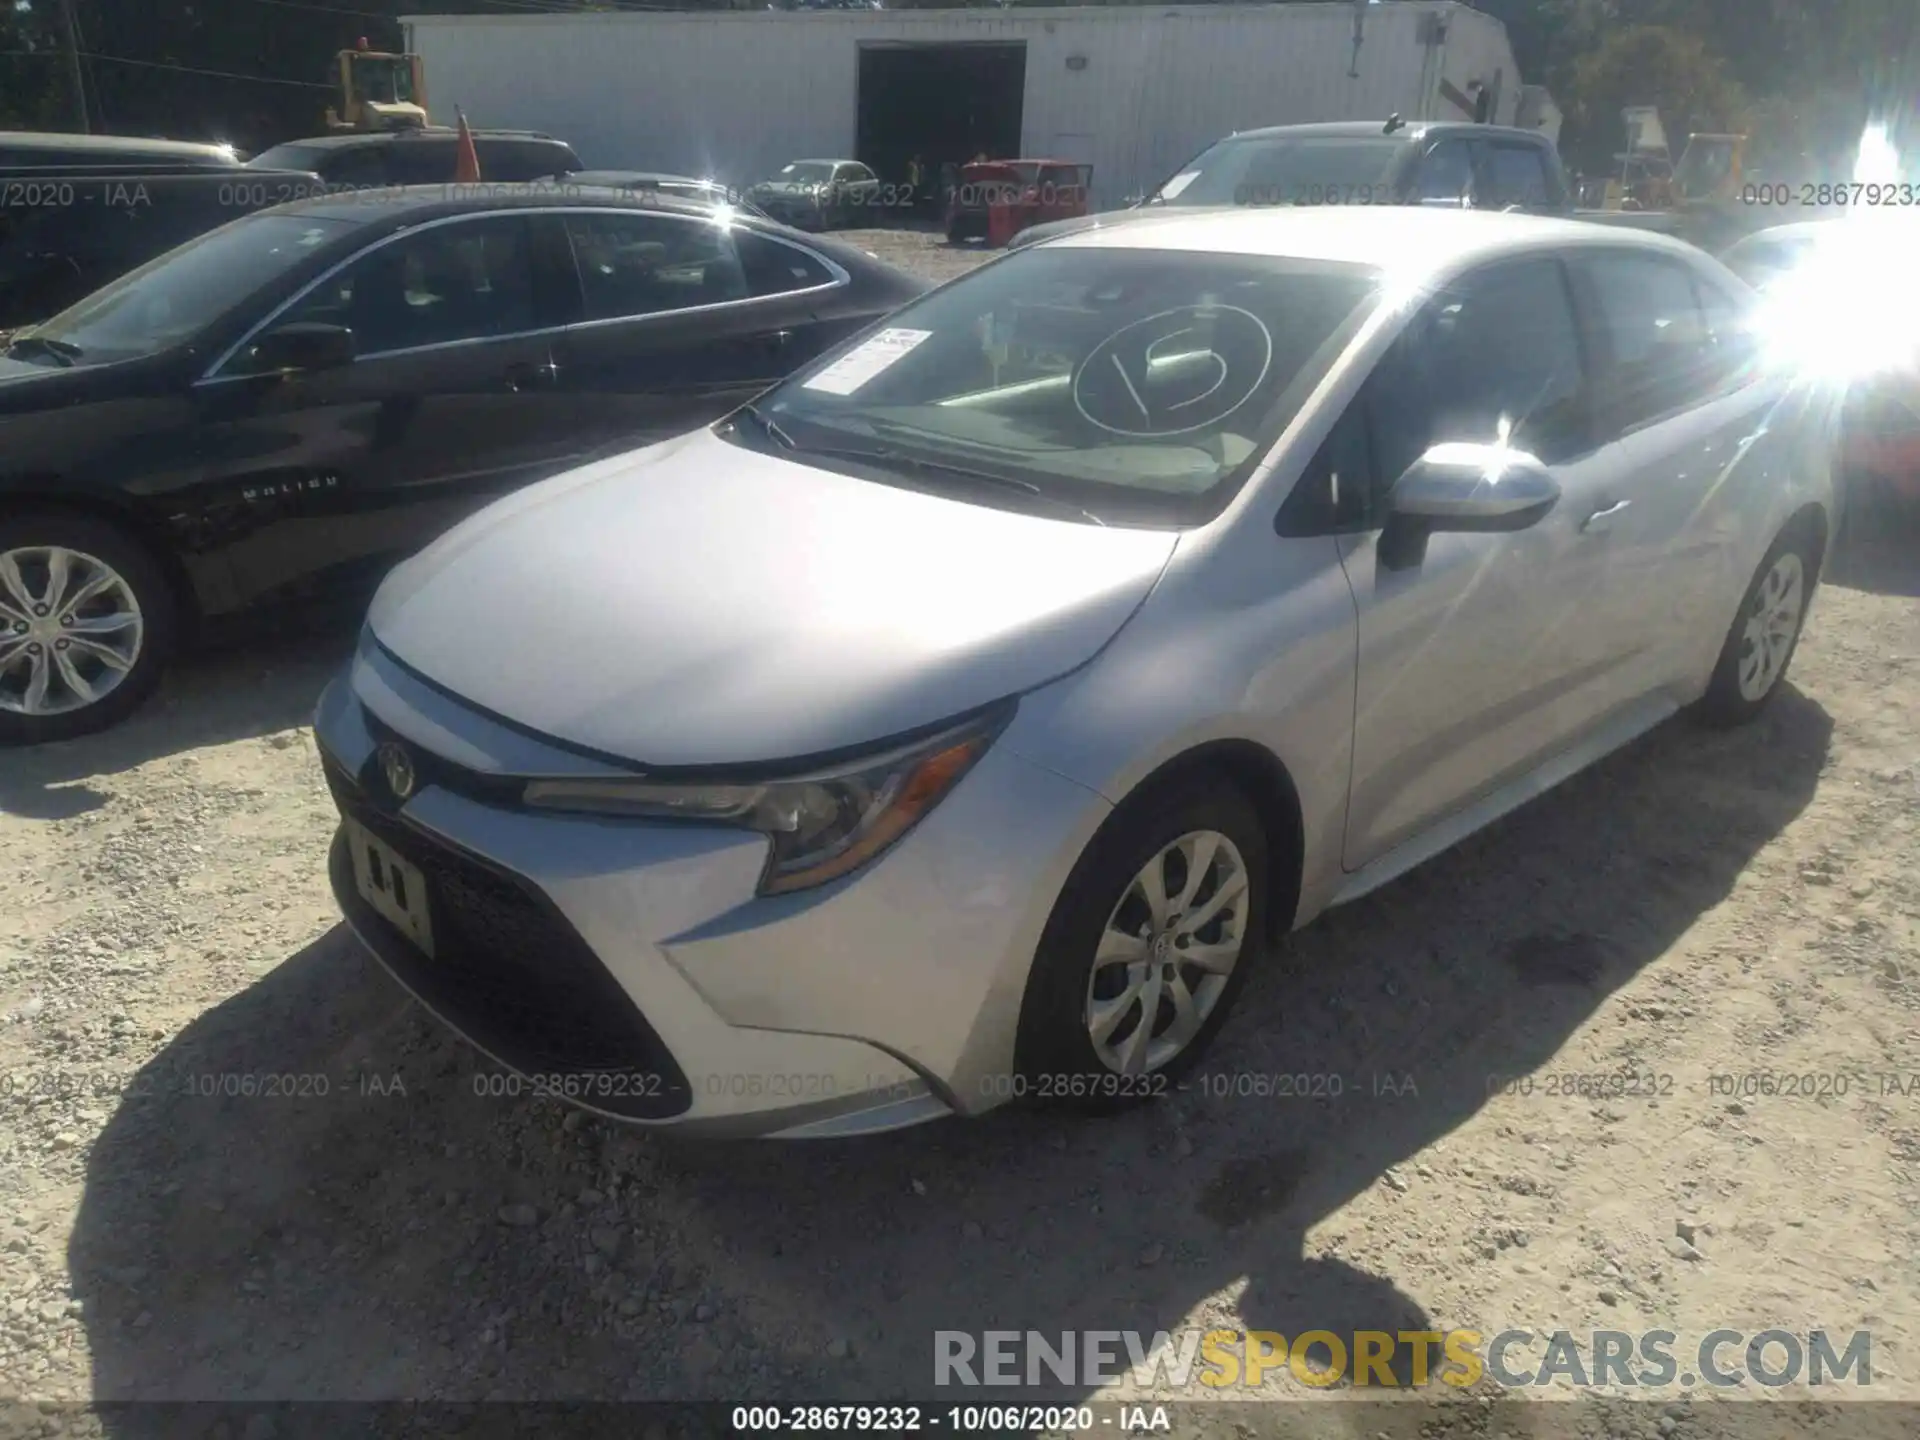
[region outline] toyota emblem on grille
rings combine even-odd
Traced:
[[[379,764],[388,788],[396,799],[405,800],[411,795],[417,782],[415,769],[411,758],[406,749],[399,744],[390,742],[380,745],[377,754]]]

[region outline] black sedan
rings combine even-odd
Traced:
[[[277,606],[357,599],[393,563],[478,506],[527,482],[707,423],[928,287],[860,250],[715,208],[656,195],[499,186],[457,200],[441,187],[314,199],[248,215],[153,261],[11,341],[0,360],[0,745],[56,740],[112,724],[150,692],[175,647]]]

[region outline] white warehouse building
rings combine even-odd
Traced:
[[[1550,126],[1557,116],[1542,92],[1522,86],[1503,25],[1455,0],[1342,0],[1338,3],[835,11],[621,12],[407,16],[408,47],[424,57],[430,108],[443,121],[459,106],[476,126],[542,129],[571,142],[587,166],[708,174],[744,184],[795,158],[856,158],[896,181],[916,153],[930,166],[973,156],[1052,158],[1090,164],[1096,209],[1157,184],[1200,150],[1232,131],[1275,124],[1347,119],[1470,120]]]

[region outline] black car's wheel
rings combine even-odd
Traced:
[[[1699,719],[1719,727],[1732,727],[1754,720],[1779,689],[1797,646],[1818,577],[1820,552],[1814,535],[1804,526],[1793,526],[1780,537],[1761,562],[1728,632],[1706,694],[1698,705]]]
[[[108,524],[53,512],[0,517],[0,745],[20,745],[67,739],[116,724],[152,693],[170,654],[174,639],[174,599],[158,566],[141,546]]]
[[[1268,899],[1268,841],[1258,814],[1243,794],[1222,779],[1205,774],[1183,777],[1136,796],[1111,817],[1075,867],[1043,934],[1023,1002],[1017,1042],[1018,1094],[1083,1110],[1108,1111],[1164,1093],[1202,1058],[1254,964],[1265,930]]]

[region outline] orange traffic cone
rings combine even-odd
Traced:
[[[454,180],[456,184],[475,184],[481,180],[481,172],[473,136],[463,110],[456,106],[458,121],[458,135],[456,153],[456,168]]]

